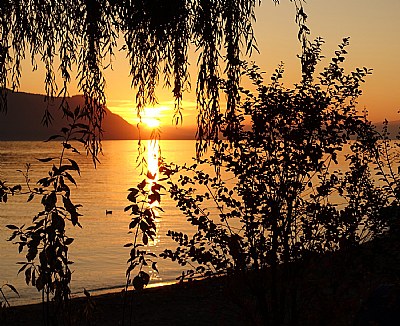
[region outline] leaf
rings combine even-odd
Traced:
[[[132,214],[134,215],[139,213],[139,206],[135,204],[136,205],[132,205],[132,210],[131,214]]]
[[[141,271],[139,274],[142,279],[143,280],[145,285],[147,285],[149,283],[150,279],[150,278],[149,274],[145,273],[147,272]]]
[[[151,188],[151,191],[154,192],[161,191],[159,190],[164,189],[166,188],[162,185],[157,183],[154,183]]]
[[[65,222],[62,216],[57,213],[58,212],[53,212],[52,215],[52,227],[53,227],[60,232],[63,233],[65,229]]]
[[[30,202],[34,197],[34,193],[31,193],[28,198],[27,201],[28,202]]]
[[[18,230],[19,228],[17,226],[13,225],[6,225],[7,228],[13,230]]]
[[[156,271],[158,274],[159,272],[159,271],[156,266],[156,262],[153,262],[152,265],[152,269]]]
[[[131,209],[133,205],[128,205],[130,206],[127,206],[124,208],[124,212],[126,212]]]
[[[12,291],[18,295],[19,298],[20,296],[18,292],[14,286],[10,284],[6,283],[7,284],[3,284],[8,287],[12,290]]]
[[[66,176],[68,180],[76,186],[77,186],[76,182],[72,176],[72,175],[67,172],[65,172],[65,176]]]
[[[64,242],[64,244],[68,246],[68,245],[72,244],[72,243],[74,240],[74,238],[67,238]]]
[[[55,175],[60,175],[61,173],[65,173],[65,171],[70,170],[77,170],[71,165],[62,165],[59,170],[56,171]]]
[[[45,209],[48,213],[49,212],[55,207],[57,200],[57,196],[55,192],[56,191],[52,191],[51,193],[43,197],[42,202],[42,203],[45,207]]]
[[[36,284],[36,277],[35,270],[32,271],[32,276],[31,280],[32,286],[35,286]]]
[[[156,192],[157,193],[154,193],[148,196],[149,202],[151,204],[155,203],[156,202],[160,202],[161,200],[160,194]]]
[[[65,196],[63,196],[62,199],[63,199],[63,203],[65,208],[71,215],[76,213],[76,208],[72,203],[70,199],[71,198],[69,198]]]
[[[143,235],[142,240],[144,245],[147,245],[149,240],[148,241],[148,237],[146,233],[143,233]]]
[[[68,158],[68,159],[70,162],[74,170],[76,170],[80,176],[80,169],[77,163],[75,163],[77,162],[73,160]]]
[[[133,191],[129,193],[127,197],[128,200],[134,203],[136,203],[137,197],[137,192]]]
[[[69,107],[64,107],[63,110],[63,114],[68,117],[72,119],[74,118],[74,116],[72,112]]]
[[[134,219],[130,222],[129,227],[129,229],[131,229],[135,228],[138,223],[139,223],[140,219],[139,217],[138,217]]]
[[[49,162],[55,159],[55,157],[47,157],[49,158],[45,158],[39,159],[41,158],[36,158],[38,161],[46,163],[47,162]]]
[[[147,178],[151,180],[154,180],[156,176],[156,172],[155,174],[150,173],[152,172],[147,172]]]
[[[52,180],[52,178],[44,177],[37,181],[37,184],[43,185],[45,187],[49,186]]]
[[[17,230],[16,232],[15,230],[7,241],[13,241],[16,237],[18,234]]]
[[[38,291],[41,291],[44,287],[43,279],[42,279],[41,275],[39,275],[36,282],[36,287]]]
[[[29,264],[25,263],[24,264],[19,270],[17,273],[17,275],[21,273],[21,272],[25,270],[28,265]]]
[[[78,213],[71,213],[71,221],[73,225],[74,226],[78,225],[79,227],[80,225],[78,221]]]
[[[129,247],[133,246],[133,243],[128,243],[123,246],[125,247]]]
[[[131,209],[132,210],[131,215],[135,215],[139,213],[139,206],[136,204],[132,204],[134,205],[130,205],[124,208],[124,210],[125,212]]]
[[[47,140],[44,141],[47,142],[48,142],[55,139],[59,138],[63,138],[63,136],[61,135],[54,135],[50,136]]]
[[[29,285],[31,278],[31,267],[29,267],[29,268],[25,270],[25,280],[27,285]]]
[[[137,187],[141,190],[143,190],[145,187],[147,183],[148,182],[144,179],[141,183],[139,183]]]
[[[153,212],[152,208],[146,208],[144,212],[143,211],[143,215],[148,217],[150,218],[154,216],[154,212]]]
[[[132,285],[134,286],[135,290],[143,290],[145,286],[149,283],[150,278],[148,274],[142,271],[132,280]]]
[[[13,192],[17,191],[21,191],[22,189],[21,185],[17,185],[13,187],[12,187],[11,191]]]

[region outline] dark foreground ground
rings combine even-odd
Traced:
[[[242,325],[247,322],[242,320],[240,311],[233,309],[229,301],[225,299],[223,288],[215,282],[198,282],[192,285],[176,285],[147,289],[140,293],[136,293],[132,296],[128,296],[128,302],[125,313],[125,325],[147,325],[151,326],[168,325]],[[123,305],[123,293],[112,293],[98,296],[91,298],[95,304],[94,311],[85,316],[84,310],[88,307],[86,299],[75,299],[71,308],[74,318],[73,325],[97,325],[106,326],[122,325]],[[0,325],[43,325],[42,318],[42,305],[28,305],[13,308],[8,313],[8,320]]]
[[[311,257],[306,266],[298,266],[293,269],[297,278],[298,325],[400,325],[400,243],[398,235],[391,235],[356,248],[352,248],[330,255]],[[235,279],[223,278],[147,289],[140,293],[134,293],[130,297],[132,304],[126,304],[125,325],[155,326],[166,325],[188,325],[192,326],[229,325],[261,325],[254,297],[248,289],[248,284],[255,288],[258,282],[268,288],[268,272],[264,272],[262,278],[253,275]],[[86,299],[74,299],[71,307],[72,325],[91,325],[106,326],[122,325],[123,297],[121,293],[115,293],[92,297],[95,307],[89,305]],[[28,305],[9,309],[0,313],[0,326],[42,325],[42,305]]]

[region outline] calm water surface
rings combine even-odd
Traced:
[[[72,202],[82,204],[80,222],[83,228],[68,226],[67,235],[76,239],[70,247],[70,258],[73,262],[72,290],[74,294],[82,293],[83,288],[97,292],[117,290],[124,286],[129,248],[123,248],[124,243],[133,242],[128,232],[128,227],[131,217],[123,208],[130,204],[127,199],[128,189],[144,179],[137,167],[137,141],[103,141],[103,154],[100,158],[101,162],[95,170],[91,159],[83,155],[73,157],[80,165],[82,175],[75,178],[78,184],[77,188],[72,187]],[[24,254],[18,254],[18,246],[6,241],[12,233],[5,226],[9,224],[30,225],[33,217],[42,209],[39,197],[27,204],[27,195],[10,197],[8,203],[0,203],[0,285],[8,282],[16,286],[22,298],[11,297],[11,301],[14,305],[40,301],[40,293],[25,284],[24,275],[16,276],[19,267],[16,263],[25,259]],[[36,158],[55,157],[59,156],[61,147],[58,142],[0,142],[0,180],[5,181],[10,185],[23,184],[25,179],[17,169],[24,170],[26,163],[31,163],[31,175],[32,184],[46,175],[53,163],[40,163]],[[194,231],[169,196],[165,194],[162,198],[161,205],[165,212],[157,220],[157,238],[148,248],[157,254],[168,248],[176,248],[175,244],[166,234],[169,229],[189,233]],[[169,162],[174,162],[181,165],[190,162],[195,153],[195,141],[160,141],[162,156]],[[172,282],[181,274],[182,268],[175,263],[158,258],[157,262],[160,273],[151,275],[151,284],[156,285]],[[344,155],[350,151],[346,147],[339,159],[339,164],[331,168],[346,169]],[[213,214],[218,212],[214,205],[207,202],[207,209]],[[106,215],[105,210],[112,210],[113,215]],[[150,162],[153,155],[146,153]],[[232,176],[225,175],[226,179],[232,179]],[[342,204],[339,198],[336,204]],[[148,141],[147,148],[151,147]]]
[[[83,229],[68,227],[67,234],[75,239],[70,249],[70,258],[73,262],[72,293],[81,293],[83,288],[96,291],[117,289],[123,286],[125,278],[126,262],[129,256],[129,248],[123,248],[124,243],[131,242],[128,232],[130,217],[123,209],[129,204],[126,198],[129,189],[143,179],[137,168],[137,141],[104,141],[103,146],[104,155],[100,157],[101,162],[95,170],[91,160],[84,155],[71,157],[78,161],[81,169],[81,176],[76,177],[78,188],[72,188],[72,201],[83,205],[79,212],[84,215],[79,219]],[[18,254],[18,246],[6,241],[11,232],[4,226],[8,224],[30,225],[32,218],[42,209],[39,196],[27,204],[27,195],[10,197],[8,203],[0,203],[0,284],[8,282],[17,287],[22,298],[11,298],[14,305],[40,301],[40,293],[25,284],[23,273],[17,277],[17,272],[20,266],[15,263],[25,260],[24,254]],[[25,170],[25,163],[31,163],[31,179],[33,184],[40,178],[45,176],[52,164],[38,162],[36,158],[54,157],[59,155],[61,147],[57,142],[0,142],[0,180],[6,181],[9,185],[25,183],[21,173],[15,170]],[[184,231],[189,227],[184,216],[176,209],[173,201],[167,195],[162,197],[162,206],[165,211],[157,222],[158,230],[157,238],[151,249],[158,254],[167,247],[173,248],[173,243],[165,234],[170,229]],[[162,156],[167,160],[182,164],[191,160],[195,152],[195,141],[161,141]],[[156,284],[174,281],[181,272],[180,267],[174,263],[158,259],[159,274],[152,274],[152,283]],[[105,210],[112,210],[113,214],[106,216]]]

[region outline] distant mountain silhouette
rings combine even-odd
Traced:
[[[62,118],[62,112],[58,109],[61,102],[61,98],[55,98],[49,107],[54,119],[53,123],[49,127],[43,126],[41,122],[43,117],[44,111],[47,105],[44,95],[32,94],[21,92],[10,92],[8,94],[8,113],[0,113],[0,140],[45,140],[54,134],[59,134],[62,127],[66,126],[66,120]],[[104,136],[105,140],[125,140],[138,139],[139,133],[137,127],[130,124],[120,116],[111,112],[110,110],[106,108],[107,113],[103,122]],[[195,139],[195,127],[171,126],[162,126],[161,139]],[[390,139],[396,139],[400,126],[400,120],[389,122]],[[84,99],[82,95],[76,95],[67,99],[72,108],[84,104]],[[142,127],[141,130],[141,139],[147,139],[150,137],[150,131]],[[382,122],[374,123],[378,131],[382,131]]]
[[[45,109],[48,104],[45,100],[45,96],[41,95],[10,91],[8,94],[8,110],[6,114],[0,112],[0,140],[47,140],[51,135],[60,133],[61,128],[68,124],[62,117],[63,113],[59,109],[61,98],[55,98],[50,105],[50,110],[54,119],[52,124],[47,127],[41,123]],[[109,140],[138,139],[139,133],[137,127],[130,124],[120,116],[111,112],[106,107],[106,115],[103,122],[104,136],[104,140]],[[194,139],[195,133],[195,128],[185,128],[169,126],[163,128],[162,135],[162,139]],[[67,98],[71,108],[84,104],[84,98],[80,95]],[[148,139],[150,135],[150,131],[141,127],[141,139]]]

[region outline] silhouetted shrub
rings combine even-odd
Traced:
[[[173,231],[167,234],[180,245],[174,250],[165,250],[161,257],[172,259],[190,268],[184,276],[191,278],[231,273],[253,275],[254,279],[244,277],[256,299],[264,324],[281,325],[295,323],[298,312],[297,280],[300,273],[300,262],[306,262],[317,254],[348,249],[385,232],[398,215],[399,178],[394,169],[393,145],[384,130],[382,134],[377,133],[365,115],[357,112],[356,105],[364,78],[372,72],[365,67],[346,74],[341,65],[345,58],[348,39],[343,40],[330,63],[316,78],[316,67],[321,57],[322,39],[318,38],[308,46],[301,57],[303,72],[302,80],[292,88],[285,88],[281,81],[284,70],[281,64],[272,76],[270,84],[265,85],[259,67],[244,65],[244,75],[250,78],[255,88],[255,92],[242,89],[243,100],[237,114],[221,116],[221,128],[227,137],[230,132],[230,141],[215,141],[210,158],[201,160],[197,165],[179,167],[179,179],[171,178],[169,192],[187,219],[195,228],[193,236]],[[218,172],[214,176],[209,172],[214,170]]]
[[[52,136],[47,140],[61,139],[61,151],[59,157],[48,157],[36,159],[44,164],[52,164],[47,174],[33,185],[30,175],[30,164],[26,164],[26,171],[19,171],[24,175],[26,183],[23,187],[19,185],[11,188],[2,183],[3,202],[7,194],[13,194],[26,195],[28,203],[38,197],[43,208],[32,219],[32,224],[18,226],[11,224],[5,226],[13,232],[8,240],[17,245],[19,253],[25,252],[26,261],[17,263],[21,266],[17,274],[24,272],[26,284],[35,287],[42,295],[42,301],[44,305],[43,314],[44,324],[49,325],[51,320],[63,319],[67,325],[71,325],[71,317],[69,306],[71,292],[70,287],[72,275],[70,267],[73,263],[69,258],[69,249],[74,239],[67,236],[68,223],[81,227],[79,220],[80,214],[79,209],[82,205],[73,203],[71,197],[71,186],[77,186],[74,173],[80,175],[80,169],[76,161],[70,158],[72,154],[80,154],[76,147],[77,140],[84,145],[85,141],[81,136],[88,132],[89,127],[81,122],[84,114],[79,106],[73,111],[68,111],[67,119],[71,123],[62,129],[59,135]]]

